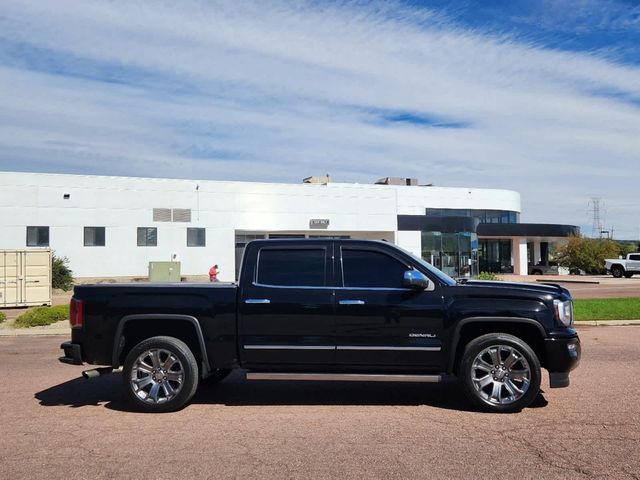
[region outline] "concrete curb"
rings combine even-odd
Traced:
[[[640,325],[640,320],[599,320],[597,321],[575,321],[573,325],[582,326],[619,326]]]
[[[41,329],[35,330],[36,326],[31,328],[17,329],[4,329],[0,330],[0,337],[32,336],[53,335],[63,335],[71,337],[71,332],[70,328],[66,329]]]

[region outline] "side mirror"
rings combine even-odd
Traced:
[[[430,280],[422,273],[416,270],[408,270],[404,272],[403,281],[403,287],[408,288],[424,290],[430,287]]]

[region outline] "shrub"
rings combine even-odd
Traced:
[[[480,273],[477,278],[477,279],[482,280],[496,281],[500,281],[502,279],[495,274],[490,272],[480,272]]]
[[[20,328],[24,328],[38,326],[46,326],[69,318],[69,305],[57,305],[59,306],[47,307],[39,307],[31,309],[18,317],[15,321],[14,326]]]
[[[68,265],[69,261],[67,257],[57,257],[54,253],[52,256],[52,288],[61,289],[64,291],[69,291],[73,286],[73,275],[71,270]]]
[[[6,319],[6,314],[4,312],[0,312],[0,323],[3,323]]]
[[[607,258],[616,258],[623,252],[623,246],[612,240],[606,239],[595,239],[579,236],[581,237],[571,237],[566,244],[559,248],[556,258],[560,266],[568,267],[571,270],[582,270],[588,274],[605,274],[604,260]]]

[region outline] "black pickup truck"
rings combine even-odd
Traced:
[[[243,368],[249,380],[380,381],[439,382],[448,377],[457,377],[465,394],[477,407],[494,412],[514,412],[530,404],[539,393],[542,367],[549,371],[551,388],[569,386],[569,372],[579,364],[581,344],[574,328],[571,296],[566,289],[552,285],[473,281],[457,282],[417,257],[387,242],[321,239],[317,240],[265,240],[251,242],[246,249],[238,284],[124,284],[76,286],[71,304],[72,341],[63,343],[63,363],[107,366],[82,372],[88,378],[121,368],[125,393],[135,408],[152,412],[174,411],[187,405],[200,383],[221,380],[234,368]]]

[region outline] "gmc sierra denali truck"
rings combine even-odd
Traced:
[[[569,372],[579,364],[581,345],[573,324],[572,298],[566,289],[553,285],[473,281],[457,282],[421,259],[389,243],[372,241],[316,239],[312,240],[258,240],[247,245],[238,284],[123,284],[76,286],[71,302],[72,340],[62,344],[64,363],[106,366],[82,372],[88,378],[122,368],[123,389],[135,409],[151,412],[173,411],[187,405],[200,383],[222,380],[232,369],[243,368],[249,380],[379,381],[438,382],[447,377],[457,377],[466,396],[479,408],[494,412],[513,412],[528,406],[539,394],[542,367],[549,371],[550,388],[569,386]]]

